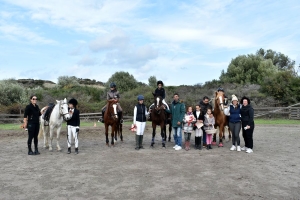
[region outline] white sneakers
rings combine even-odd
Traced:
[[[241,148],[242,151],[247,151],[248,148],[244,146],[244,147]]]
[[[240,152],[241,151],[241,147],[239,146],[237,146],[237,151]]]
[[[177,150],[181,150],[183,148],[180,146],[178,146],[174,149]]]
[[[179,146],[177,144],[173,147],[175,149]]]
[[[246,151],[246,153],[253,153],[253,150],[250,148],[249,147]]]
[[[232,145],[233,146],[229,149],[232,151],[236,150],[236,146]]]

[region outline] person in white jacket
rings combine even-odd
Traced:
[[[142,95],[138,95],[137,100],[138,100],[138,104],[134,107],[134,112],[133,123],[135,128],[136,126],[136,145],[135,150],[144,149],[142,144],[143,142],[143,136],[146,124],[147,119],[147,115],[149,115],[149,114],[145,105],[144,104],[144,96]]]

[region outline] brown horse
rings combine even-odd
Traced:
[[[165,127],[166,128],[165,122],[166,118],[165,107],[163,103],[162,102],[162,97],[158,96],[157,96],[154,94],[153,93],[154,99],[154,106],[151,111],[152,128],[153,128],[152,138],[151,147],[154,147],[155,141],[156,130],[156,126],[159,125],[161,129],[162,145],[162,147],[166,148],[165,147],[166,135]]]
[[[222,139],[225,139],[225,126],[228,126],[228,118],[224,113],[224,108],[225,94],[221,91],[215,93],[214,104],[214,109],[213,113],[215,120],[215,128],[219,127],[219,147],[223,147],[223,144]],[[215,145],[216,143],[216,132],[213,137],[213,141],[212,144]],[[229,139],[231,138],[231,134],[229,128],[228,129],[229,135]]]
[[[106,145],[109,146],[108,131],[110,125],[111,127],[111,145],[114,146],[114,139],[116,138],[117,134],[117,130],[119,127],[119,118],[117,110],[117,106],[118,100],[112,99],[108,100],[107,101],[107,107],[105,112],[104,115],[105,132],[106,138]],[[122,132],[121,133],[121,141],[123,141]]]

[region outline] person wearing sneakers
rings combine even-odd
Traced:
[[[245,147],[241,148],[241,150],[245,150],[248,153],[252,153],[253,151],[253,133],[255,125],[254,124],[254,110],[250,104],[250,99],[244,96],[242,98],[240,103],[242,104],[241,111],[242,130],[245,143]]]
[[[192,134],[193,127],[196,121],[196,119],[193,114],[193,111],[192,106],[189,106],[183,120],[183,128],[185,140],[185,149],[186,151],[190,150],[190,144],[191,132]]]
[[[67,126],[68,134],[67,132],[68,146],[68,152],[66,153],[70,154],[71,153],[71,149],[72,137],[72,135],[75,141],[75,154],[78,154],[78,138],[80,122],[80,118],[79,116],[80,112],[79,111],[76,107],[78,103],[76,99],[72,98],[74,99],[70,99],[68,103],[69,105],[69,113],[71,117],[70,120],[67,121]]]
[[[179,100],[179,96],[176,92],[173,96],[173,101],[170,107],[170,109],[166,109],[166,112],[172,114],[172,119],[171,117],[173,133],[175,144],[175,145],[173,148],[176,150],[180,150],[183,148],[181,147],[182,141],[182,124],[185,113],[185,105]]]
[[[238,150],[236,151],[241,151],[240,143],[240,139],[239,135],[241,127],[241,110],[240,106],[238,102],[238,98],[234,95],[232,95],[232,101],[231,99],[232,104],[226,109],[228,109],[227,113],[224,109],[224,113],[228,116],[229,116],[229,127],[232,133],[232,146],[230,149],[231,151]]]
[[[143,142],[143,136],[146,124],[148,112],[146,107],[144,104],[144,96],[142,95],[138,95],[137,100],[138,100],[138,104],[134,107],[134,112],[133,123],[136,128],[136,145],[135,150],[144,149],[142,144]]]

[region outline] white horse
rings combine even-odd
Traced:
[[[48,148],[49,147],[49,151],[52,151],[52,147],[53,133],[56,128],[57,134],[57,150],[60,151],[61,149],[59,143],[60,133],[62,125],[64,119],[67,120],[69,120],[71,118],[68,111],[68,105],[66,97],[64,100],[59,100],[61,101],[56,100],[57,103],[55,105],[50,116],[49,122],[49,126],[44,126],[44,120],[41,115],[40,120],[40,129],[39,136],[43,131],[44,141],[44,148]],[[50,130],[50,144],[49,146],[48,140],[48,134]],[[46,107],[42,109],[42,110],[46,108]]]

